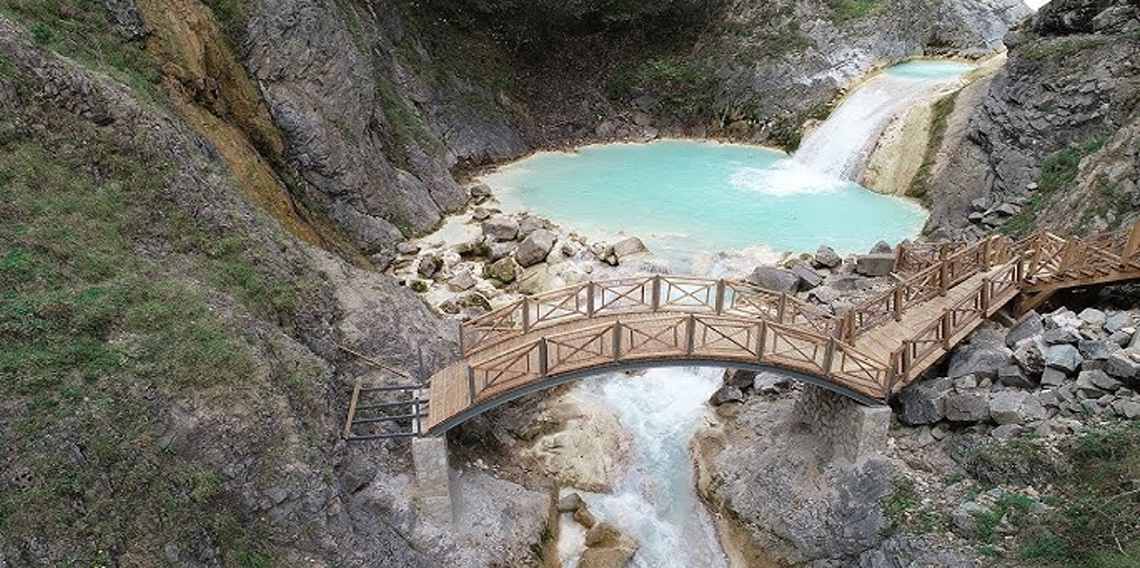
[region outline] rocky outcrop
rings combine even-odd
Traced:
[[[946,226],[976,234],[1011,222],[1016,233],[1043,222],[1063,231],[1085,232],[1118,226],[1129,219],[1140,197],[1136,186],[1137,94],[1140,90],[1134,54],[1139,48],[1136,4],[1125,1],[1066,0],[1048,3],[1031,22],[1008,35],[1009,61],[989,84],[988,92],[971,116],[962,141],[936,175],[932,187],[932,215],[928,228]]]

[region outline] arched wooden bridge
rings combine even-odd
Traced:
[[[413,434],[437,435],[483,411],[523,395],[599,372],[645,367],[710,365],[741,368],[774,368],[869,404],[881,403],[922,374],[993,313],[1020,297],[1019,311],[1032,309],[1060,289],[1140,278],[1140,225],[1140,221],[1125,230],[1084,238],[1063,238],[1045,231],[1017,242],[996,235],[975,243],[900,245],[895,257],[896,285],[839,316],[791,296],[737,281],[660,275],[585,283],[525,298],[461,325],[462,359],[431,376],[428,400],[416,399]],[[345,437],[353,437],[351,410]]]

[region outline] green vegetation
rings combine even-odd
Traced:
[[[1076,179],[1081,161],[1086,157],[1102,149],[1106,139],[1098,137],[1079,144],[1071,145],[1050,155],[1043,161],[1039,177],[1037,190],[1019,213],[1010,219],[1001,229],[1003,233],[1016,237],[1026,236],[1035,227],[1039,213],[1051,206]],[[1085,222],[1086,230],[1088,218]]]
[[[257,247],[241,238],[208,235],[164,196],[174,168],[49,103],[0,109],[0,401],[0,410],[10,427],[0,432],[5,450],[0,456],[0,471],[13,472],[17,483],[0,492],[0,533],[17,541],[31,535],[71,554],[61,565],[96,566],[134,550],[158,550],[172,542],[188,554],[201,549],[204,538],[228,566],[272,566],[258,523],[232,511],[236,502],[214,470],[158,442],[167,426],[163,400],[225,389],[228,401],[242,399],[255,375],[266,373],[301,405],[316,396],[309,385],[321,369],[286,361],[287,369],[257,369],[248,340],[224,313],[235,311],[289,324],[297,301],[293,286],[278,282],[247,258]],[[0,79],[22,93],[19,79]]]
[[[833,13],[835,22],[841,24],[860,19],[872,14],[882,9],[882,3],[871,0],[826,0]]]
[[[898,477],[893,482],[893,489],[890,495],[880,501],[880,505],[890,524],[883,536],[888,537],[905,528],[906,532],[912,534],[924,534],[946,530],[950,524],[950,515],[934,506],[922,504],[921,497],[915,487],[913,480],[907,477]]]
[[[248,18],[245,3],[241,0],[201,0],[210,9],[223,32],[232,45],[239,45],[244,26]]]
[[[684,115],[710,114],[714,103],[715,79],[710,66],[703,61],[678,58],[655,58],[644,62],[636,68],[626,65],[619,68],[611,77],[607,85],[607,91],[612,99],[625,99],[637,91],[645,91],[660,97],[667,110]]]
[[[906,193],[908,197],[919,199],[925,206],[930,207],[929,184],[930,171],[935,162],[938,151],[941,147],[944,140],[949,117],[953,111],[960,91],[956,91],[938,100],[932,106],[932,116],[929,137],[923,160]]]
[[[160,77],[158,66],[145,50],[142,42],[126,41],[115,32],[116,26],[111,22],[103,3],[97,0],[0,0],[0,12],[25,25],[36,43],[103,71],[134,88],[149,99],[153,99],[159,90],[155,87]]]
[[[1014,54],[1028,59],[1037,60],[1057,59],[1075,55],[1083,51],[1096,48],[1105,44],[1105,38],[1101,36],[1091,35],[1089,36],[1067,37],[1056,38],[1050,37],[1038,38],[1017,47]]]

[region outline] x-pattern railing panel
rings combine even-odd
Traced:
[[[719,281],[712,281],[705,279],[678,277],[669,277],[667,278],[659,278],[659,299],[658,306],[659,310],[676,311],[712,311],[716,309],[718,289]]]
[[[695,317],[693,329],[694,336],[693,345],[693,353],[704,356],[727,355],[734,355],[744,357],[758,358],[760,326],[753,323],[719,318],[703,317]]]
[[[686,354],[688,338],[687,322],[689,318],[677,315],[664,319],[647,319],[622,322],[621,358],[627,360],[662,357],[674,357]]]

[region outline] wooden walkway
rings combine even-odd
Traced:
[[[1017,242],[996,235],[973,244],[900,245],[894,266],[901,280],[893,287],[839,316],[800,299],[733,280],[712,280],[680,276],[656,276],[589,282],[525,298],[461,325],[461,360],[431,376],[426,416],[415,424],[415,431],[436,436],[482,411],[522,395],[599,372],[645,367],[709,365],[748,368],[775,368],[870,404],[882,402],[920,376],[991,315],[1020,297],[1021,311],[1038,305],[1059,289],[1140,278],[1140,225],[1139,221],[1126,230],[1082,239],[1065,239],[1045,231]]]

